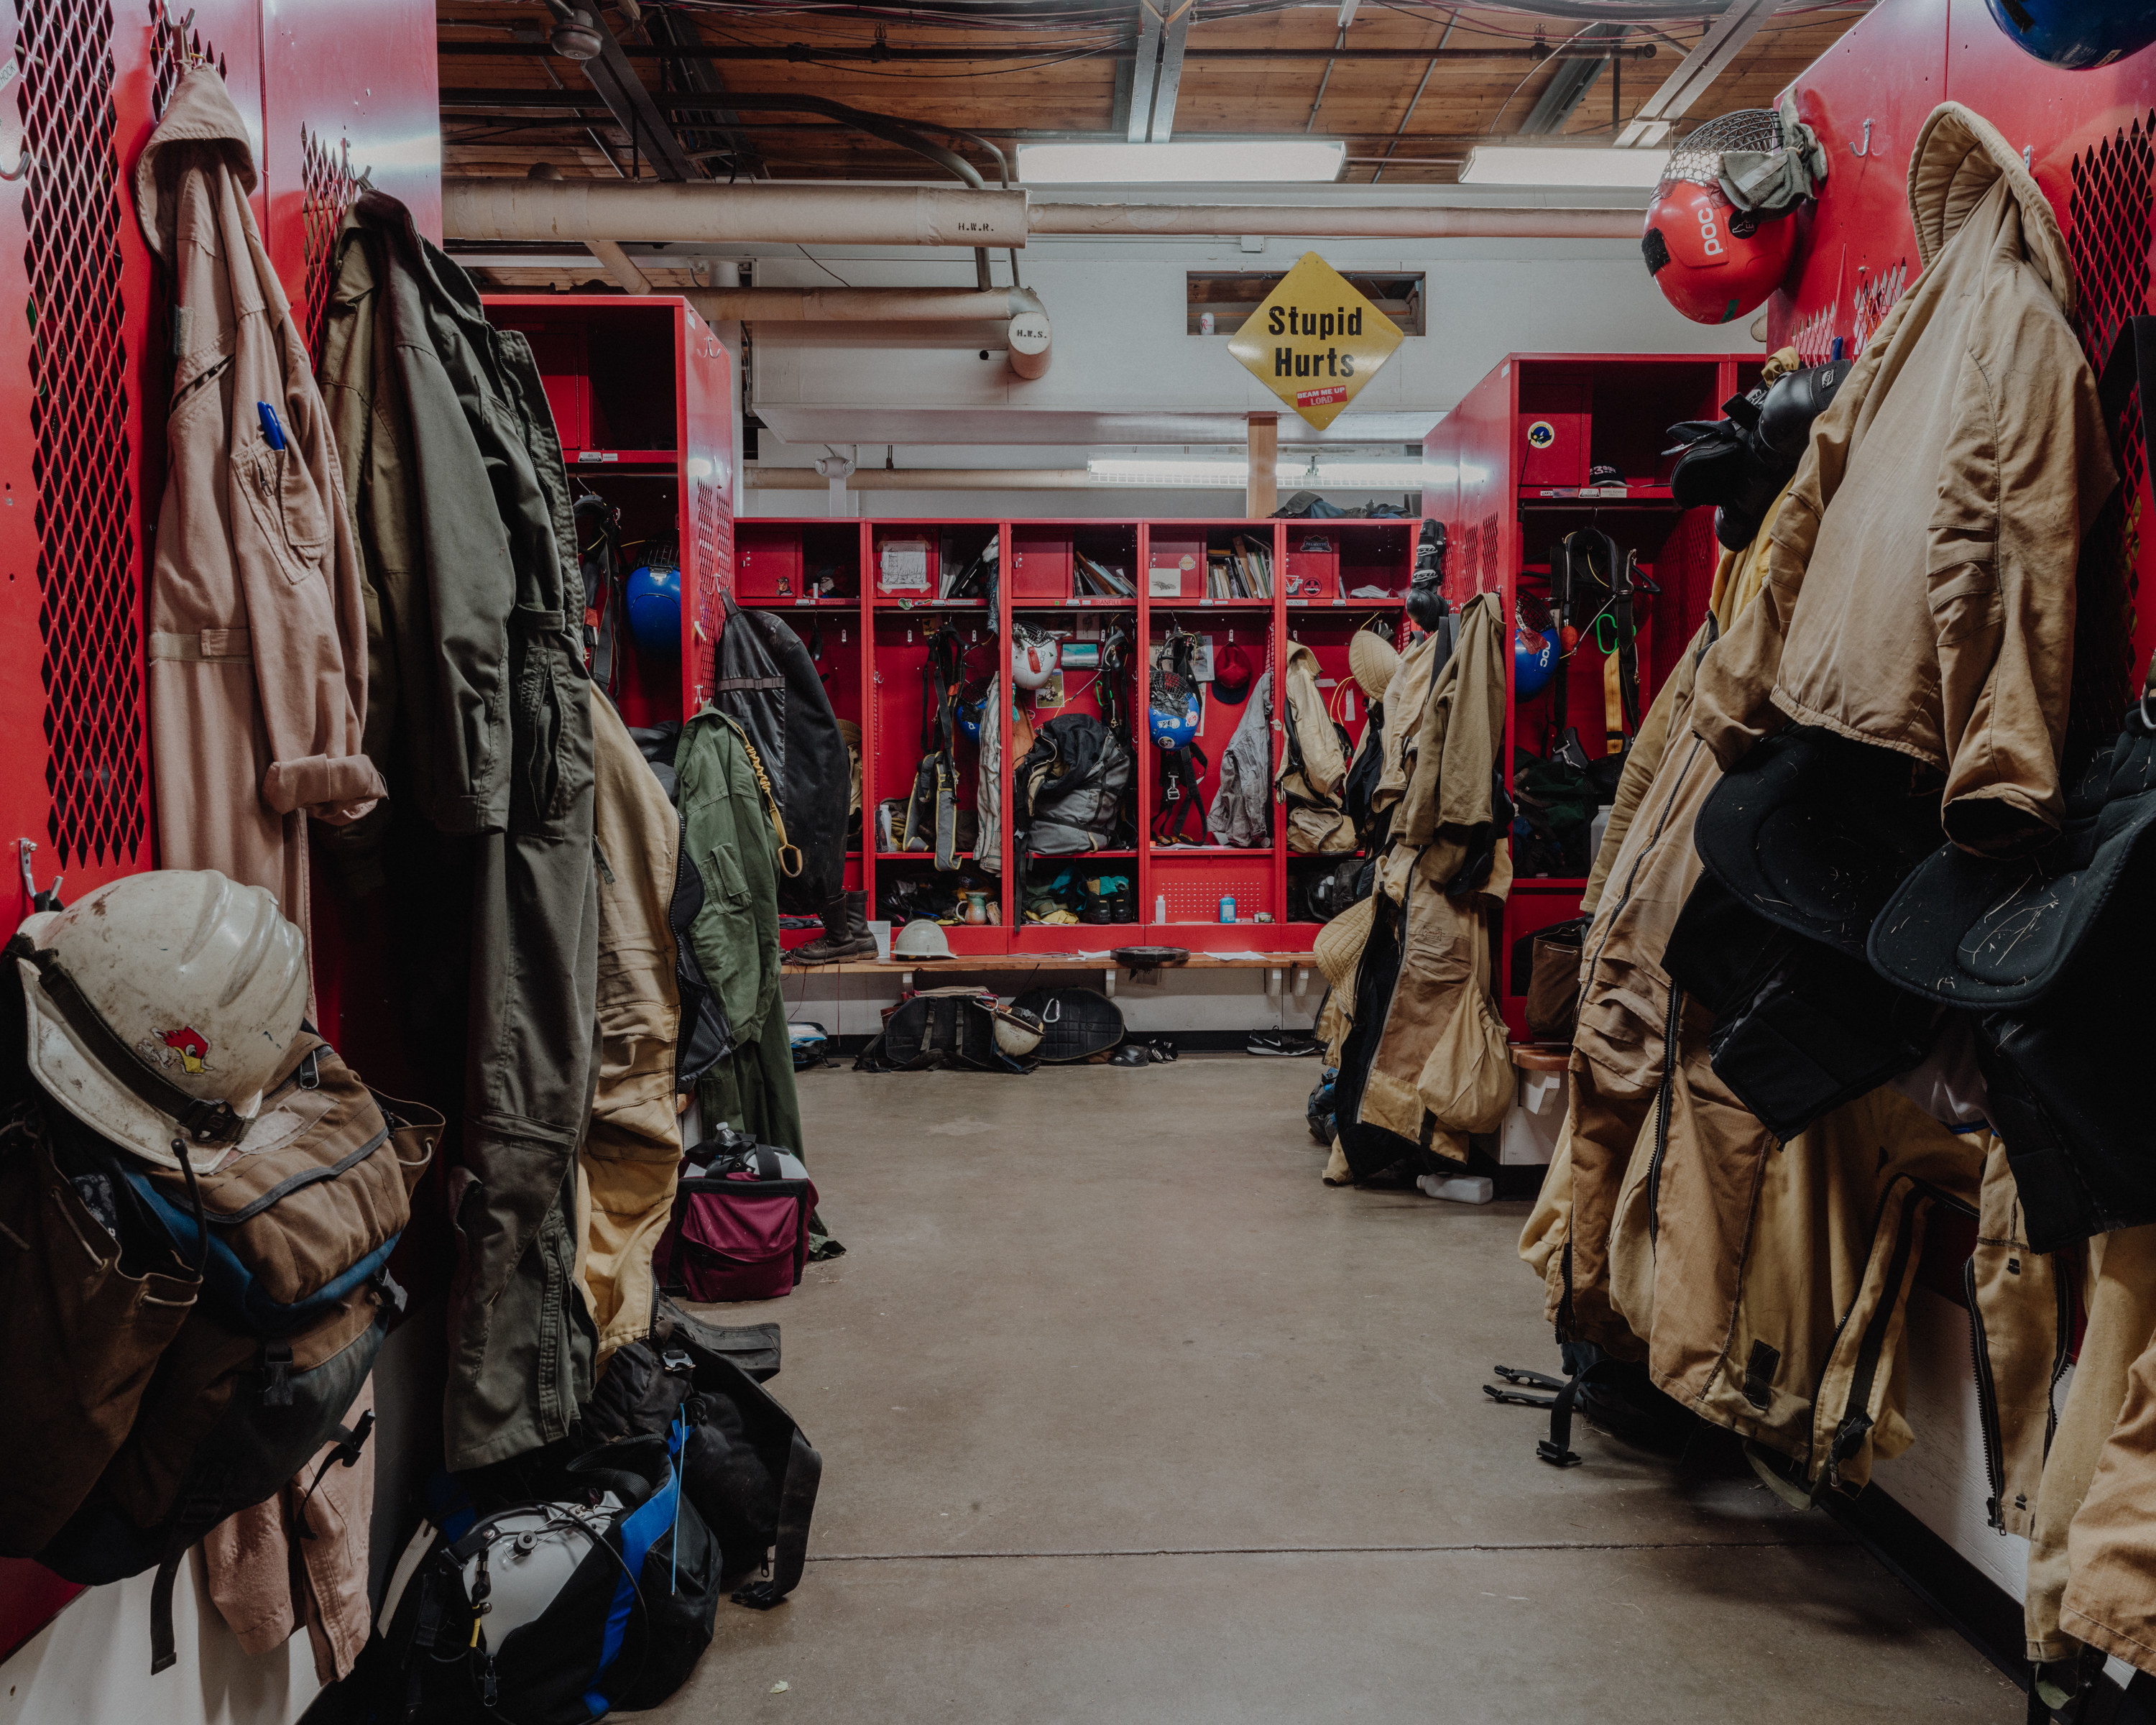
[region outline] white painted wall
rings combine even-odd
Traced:
[[[1273,240],[1262,255],[1189,242],[1038,242],[1022,255],[1024,283],[1040,293],[1055,323],[1054,363],[1040,380],[1018,380],[974,327],[764,326],[755,331],[755,411],[785,441],[993,446],[1178,442],[1175,418],[1237,427],[1244,412],[1278,408],[1278,400],[1227,353],[1228,336],[1185,333],[1185,272],[1194,269],[1284,270],[1306,248],[1343,268],[1420,269],[1427,276],[1429,334],[1407,340],[1325,436],[1327,443],[1368,439],[1367,415],[1448,409],[1508,352],[1724,352],[1753,346],[1742,326],[1700,326],[1676,315],[1656,292],[1634,245],[1614,241],[1430,242],[1415,250],[1395,242],[1304,243]],[[895,256],[820,254],[824,266],[855,285],[952,285],[968,271],[955,263]],[[816,261],[777,257],[757,264],[757,280],[767,285],[830,283]],[[1291,417],[1282,433],[1291,442],[1301,429]]]

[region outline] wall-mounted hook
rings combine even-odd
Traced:
[[[1874,121],[1868,118],[1863,122],[1862,133],[1862,148],[1853,144],[1849,146],[1852,156],[1866,158],[1872,153],[1871,146]]]
[[[41,891],[36,886],[32,855],[38,848],[35,841],[25,838],[18,840],[20,869],[24,892],[33,911],[51,911],[64,908],[59,896],[64,875],[56,874],[49,886]]]

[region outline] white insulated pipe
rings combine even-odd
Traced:
[[[1393,206],[1029,203],[1024,190],[775,183],[554,181],[451,176],[443,181],[443,223],[447,236],[465,241],[588,243],[590,239],[692,244],[762,243],[1007,248],[1025,245],[1029,234],[1149,236],[1255,234],[1320,238],[1638,239],[1642,218],[1637,209]]]
[[[778,183],[633,182],[449,176],[442,183],[444,234],[460,240],[572,242],[582,245],[593,239],[669,244],[779,243],[1004,248],[1025,244],[1027,197],[1022,190]]]
[[[1038,295],[1023,287],[984,290],[952,289],[735,288],[687,290],[685,296],[709,322],[1008,321],[1008,359],[1012,373],[1030,380],[1045,375],[1049,365],[1052,326]]]
[[[1027,225],[1034,234],[1126,236],[1254,234],[1343,239],[1599,239],[1638,240],[1643,219],[1639,211],[1625,209],[1384,206],[1192,205],[1043,203],[1031,206]]]

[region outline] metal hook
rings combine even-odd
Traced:
[[[1871,144],[1874,121],[1868,118],[1863,122],[1862,133],[1863,148],[1853,144],[1849,146],[1852,155],[1858,157],[1864,157],[1871,155]]]
[[[26,838],[18,840],[20,869],[24,891],[33,911],[49,911],[63,908],[59,896],[64,878],[64,875],[56,875],[49,886],[41,891],[36,886],[32,858],[38,847],[36,842]]]

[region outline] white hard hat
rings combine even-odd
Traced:
[[[952,957],[946,933],[938,923],[929,918],[916,918],[906,922],[894,941],[891,950],[894,959],[928,960],[948,959]]]
[[[44,1090],[95,1132],[151,1163],[178,1168],[173,1141],[182,1140],[198,1173],[211,1168],[241,1139],[266,1090],[289,1067],[307,1004],[308,975],[304,938],[264,887],[239,885],[216,871],[155,870],[106,884],[64,910],[27,918],[9,950],[16,956],[27,1001],[28,1064]]]
[[[1012,678],[1016,687],[1034,691],[1043,686],[1057,670],[1060,663],[1060,644],[1053,638],[1033,634],[1021,627],[1014,629],[1012,651]]]

